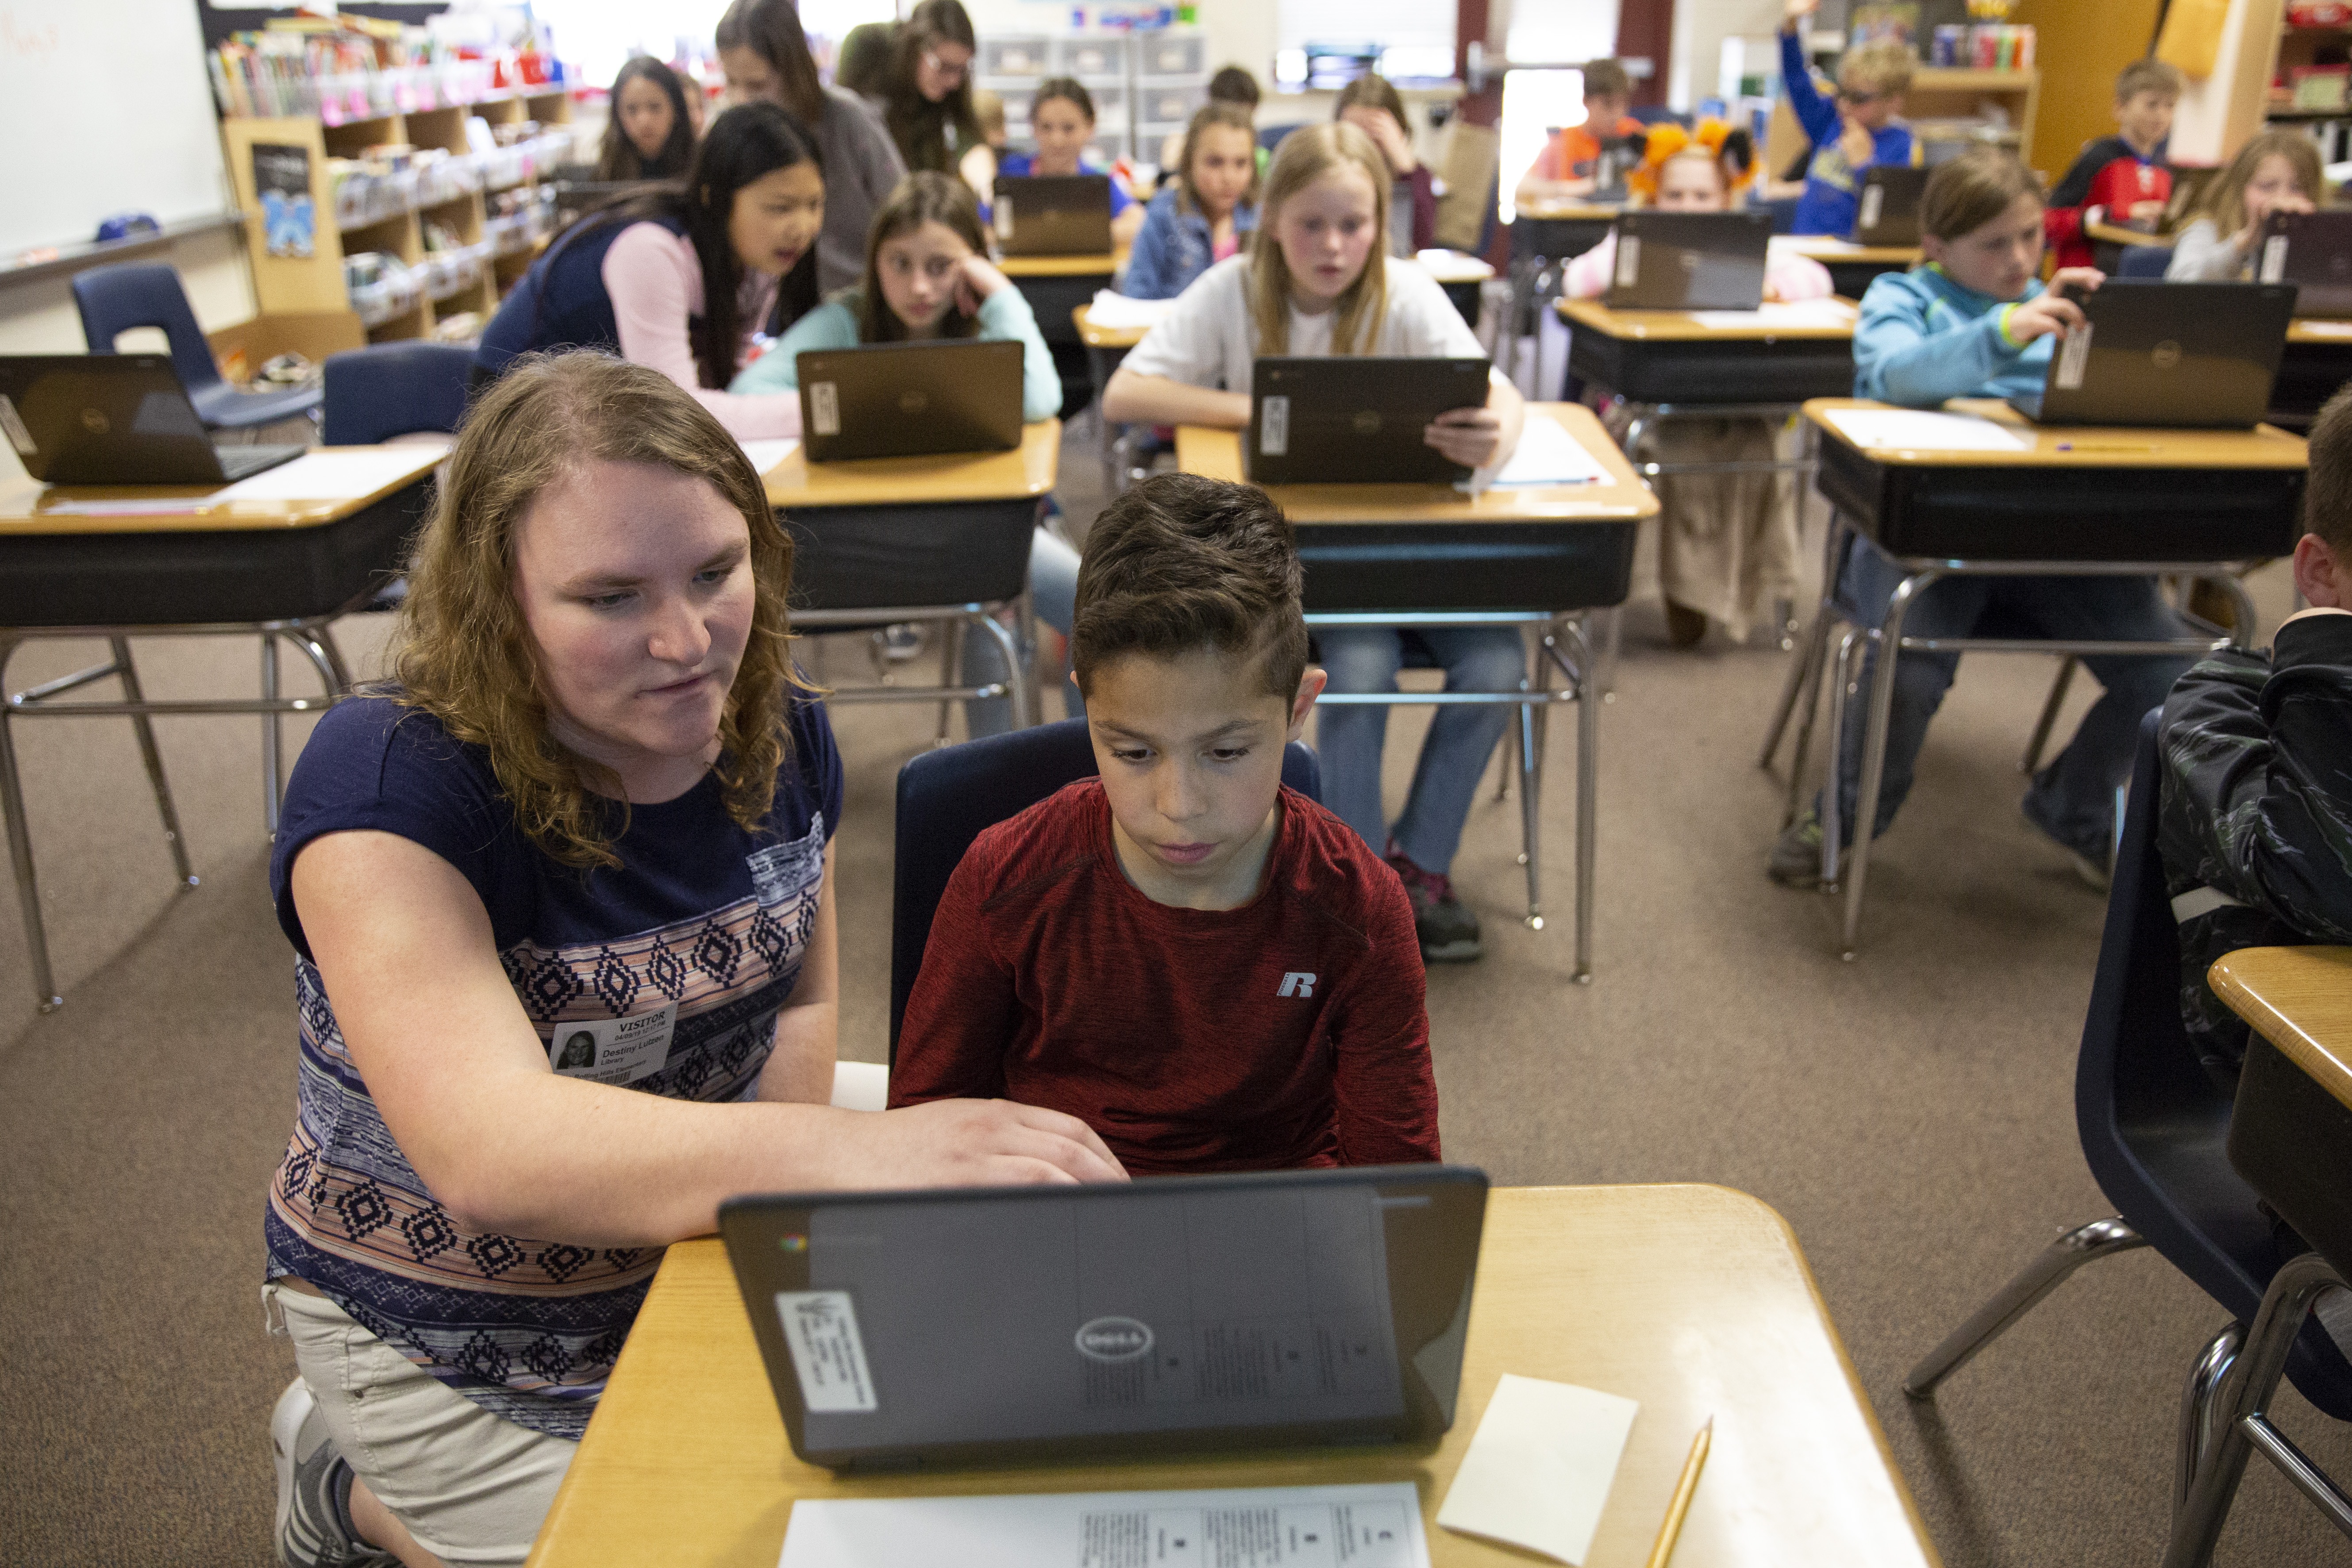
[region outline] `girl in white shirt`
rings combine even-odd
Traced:
[[[1260,225],[1248,253],[1217,264],[1198,278],[1116,371],[1105,392],[1104,416],[1111,422],[1243,428],[1249,422],[1252,365],[1256,355],[1361,354],[1386,357],[1486,357],[1443,290],[1419,266],[1385,257],[1391,172],[1372,141],[1353,125],[1302,127],[1283,139],[1266,176]],[[1391,861],[1412,895],[1425,960],[1461,962],[1482,953],[1476,919],[1453,896],[1447,873],[1482,772],[1510,716],[1507,705],[1447,705],[1432,722],[1403,814],[1391,827],[1381,810],[1380,758],[1388,710],[1381,706],[1334,706],[1318,716],[1326,803]],[[1316,640],[1334,693],[1394,690],[1394,674],[1410,654],[1444,668],[1449,691],[1518,691],[1527,673],[1519,633],[1507,628],[1318,628]],[[1508,458],[1521,430],[1525,406],[1510,384],[1495,375],[1485,407],[1450,411],[1423,430],[1425,444],[1463,465],[1491,470]]]
[[[2315,141],[2298,131],[2276,131],[2255,136],[2241,150],[2225,173],[2201,194],[2189,223],[2176,238],[2165,275],[2168,281],[2231,281],[2253,278],[2256,240],[2269,213],[2309,213],[2323,194],[2323,173]]]

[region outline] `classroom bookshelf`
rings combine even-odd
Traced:
[[[354,309],[373,342],[447,335],[469,314],[482,326],[543,246],[552,223],[551,182],[556,167],[572,155],[572,103],[562,86],[495,92],[467,103],[328,121],[317,117],[227,117],[221,123],[226,160],[247,224],[256,300],[262,313]],[[289,150],[305,154],[313,222],[310,255],[286,254],[299,246],[274,246],[259,164],[290,165]],[[330,164],[385,146],[408,146],[421,155],[406,168],[337,180]],[[347,285],[345,259],[369,252],[396,258],[407,275],[384,284]],[[468,140],[467,120],[477,116],[498,129],[540,126],[539,135],[483,150]],[[428,229],[446,236],[451,245],[427,252]]]

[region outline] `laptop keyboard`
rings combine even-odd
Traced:
[[[230,481],[237,480],[289,460],[300,455],[306,448],[300,445],[219,445],[215,446],[224,476]]]

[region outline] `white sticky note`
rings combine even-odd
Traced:
[[[1633,1400],[1580,1386],[1506,1374],[1502,1377],[1436,1518],[1440,1527],[1523,1547],[1573,1565],[1585,1562],[1639,1405]]]
[[[740,444],[754,470],[763,477],[784,461],[800,444],[798,438],[747,441]]]
[[[871,1375],[863,1348],[852,1299],[846,1291],[777,1292],[776,1306],[803,1392],[805,1408],[812,1413],[870,1413],[879,1409]]]
[[[213,493],[207,504],[286,499],[331,501],[356,499],[429,470],[439,458],[438,451],[418,447],[317,449],[282,465],[263,471]]]

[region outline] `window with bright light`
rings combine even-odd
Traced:
[[[667,62],[681,57],[708,57],[713,51],[716,25],[728,7],[729,0],[666,0],[657,7],[638,0],[534,0],[533,14],[550,28],[559,57],[580,66],[588,85],[608,86],[628,57],[642,53]],[[799,8],[803,26],[823,59],[831,57],[829,46],[862,22],[891,22],[898,13],[894,0],[801,0]]]
[[[1579,68],[1559,69],[1512,69],[1505,75],[1499,129],[1499,160],[1498,202],[1500,220],[1508,224],[1514,217],[1514,189],[1554,131],[1583,123],[1586,114],[1583,103],[1583,72]]]

